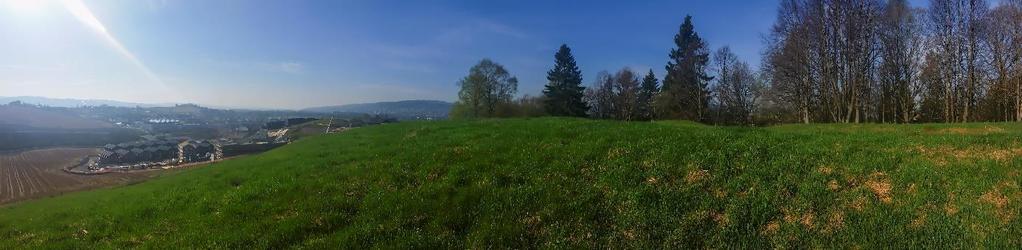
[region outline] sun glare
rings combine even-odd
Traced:
[[[12,20],[20,20],[20,24],[32,26],[39,26],[43,25],[40,20],[51,16],[69,14],[75,18],[79,23],[96,33],[100,39],[104,41],[118,53],[134,64],[149,78],[154,82],[162,85],[162,81],[114,36],[103,23],[89,8],[82,0],[0,0],[0,15],[12,15],[18,17]]]

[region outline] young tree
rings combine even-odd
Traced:
[[[666,65],[667,73],[663,85],[663,90],[657,101],[657,109],[663,117],[699,121],[705,121],[707,117],[709,94],[707,88],[707,82],[713,79],[706,75],[705,68],[709,60],[708,47],[695,31],[690,16],[686,17],[674,39],[676,48],[672,49],[670,55],[671,61]]]
[[[658,80],[651,69],[643,79],[638,92],[638,105],[637,109],[639,117],[638,119],[645,120],[653,119],[654,115],[653,103],[654,97],[660,92]]]
[[[620,120],[631,121],[640,119],[639,108],[639,80],[636,74],[629,68],[624,68],[617,72],[614,77],[615,100],[615,117]]]
[[[457,117],[466,117],[470,118],[479,117],[492,117],[496,115],[499,107],[512,102],[513,95],[517,92],[517,86],[518,82],[517,78],[511,75],[503,66],[488,59],[483,59],[476,65],[471,68],[468,75],[457,83],[460,87],[459,98],[452,109],[452,116]]]
[[[719,106],[720,114],[718,118],[720,121],[729,124],[750,124],[753,112],[760,96],[763,88],[762,84],[754,73],[745,62],[740,61],[737,56],[732,52],[729,47],[723,47],[714,52],[714,67],[717,74],[715,77],[716,83],[714,88]]]
[[[545,97],[544,104],[545,108],[549,114],[556,116],[566,116],[585,117],[588,107],[583,100],[583,95],[585,87],[582,86],[582,79],[581,72],[578,67],[569,47],[564,43],[555,55],[555,63],[554,68],[548,71],[548,83],[543,91]]]
[[[590,117],[601,119],[610,119],[615,117],[616,105],[615,106],[616,94],[614,93],[615,83],[614,77],[604,70],[598,73],[592,88],[587,88],[585,92],[587,101],[590,107],[589,112]]]

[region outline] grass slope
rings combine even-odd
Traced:
[[[1013,124],[925,125],[795,125],[766,128],[718,128],[680,122],[633,123],[548,118],[524,120],[413,122],[362,128],[339,134],[308,138],[274,151],[175,174],[136,185],[74,194],[0,208],[0,248],[46,247],[63,248],[123,248],[127,247],[226,248],[308,247],[313,248],[400,248],[557,247],[595,247],[610,246],[643,248],[676,247],[858,246],[865,248],[886,248],[892,246],[1018,248],[1022,243],[1022,224],[1018,219],[1022,197],[1019,174],[1022,126]]]

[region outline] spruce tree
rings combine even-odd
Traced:
[[[546,110],[550,115],[557,116],[562,116],[585,117],[588,110],[588,106],[583,100],[585,87],[582,84],[582,79],[581,72],[578,67],[569,47],[564,43],[555,55],[555,67],[548,72],[548,83],[543,91],[545,97],[544,104]]]
[[[708,76],[705,71],[709,58],[707,46],[695,31],[690,16],[686,16],[685,20],[674,40],[677,47],[671,50],[670,56],[671,60],[666,67],[667,71],[664,82],[663,89],[664,94],[657,104],[660,113],[667,118],[682,119],[696,121],[706,121],[709,99],[707,83],[714,78]]]
[[[651,68],[647,75],[643,79],[639,88],[638,101],[638,106],[639,118],[645,120],[653,119],[654,115],[653,104],[654,98],[659,91],[659,82]]]

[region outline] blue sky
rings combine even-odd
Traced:
[[[559,44],[571,45],[588,85],[600,70],[615,71],[626,66],[643,72],[652,68],[661,79],[673,38],[686,14],[693,15],[696,28],[713,49],[727,45],[750,64],[759,65],[762,38],[774,21],[777,2],[772,0],[664,1],[364,1],[149,0],[127,1],[113,0],[0,0],[0,63],[0,96],[29,95],[68,98],[108,99],[146,103],[187,102],[219,106],[261,108],[285,108],[410,99],[456,100],[457,82],[481,58],[490,58],[506,66],[520,81],[519,94],[539,95]]]

